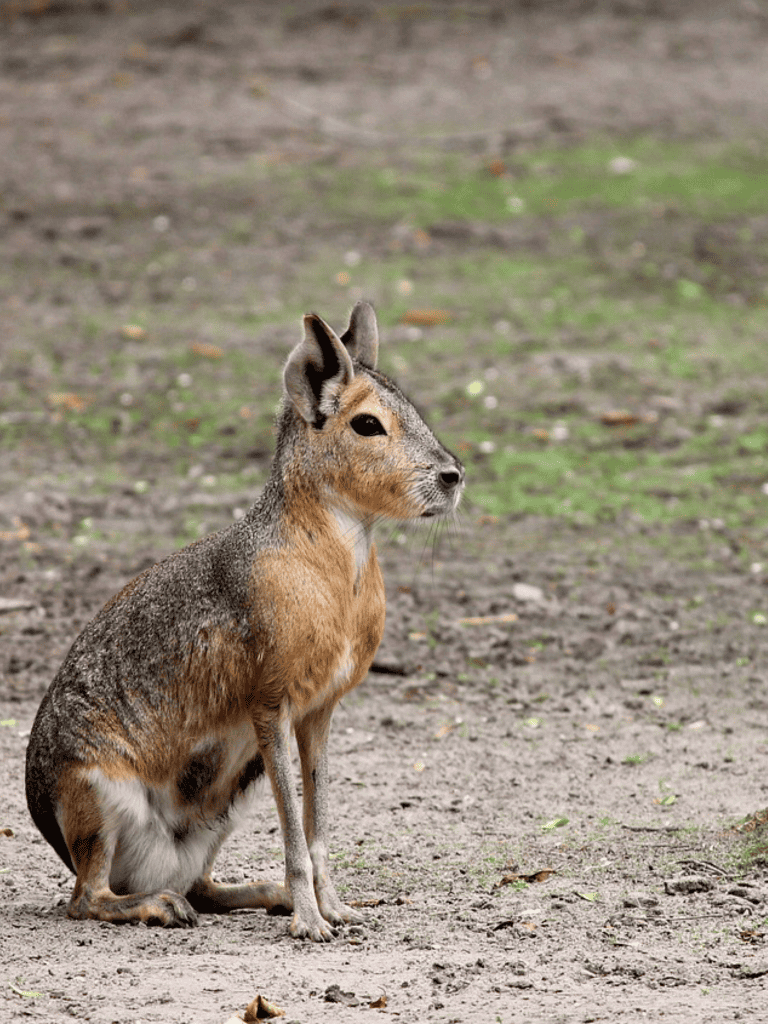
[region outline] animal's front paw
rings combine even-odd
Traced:
[[[303,914],[295,912],[289,928],[292,937],[306,939],[316,942],[328,942],[336,935],[336,931],[330,926],[329,922],[325,920],[318,914]]]

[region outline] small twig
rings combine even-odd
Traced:
[[[662,962],[667,962],[667,958],[654,954],[632,942],[620,940],[609,934],[604,937],[614,946],[624,947],[634,950],[650,959]]]
[[[682,859],[677,861],[678,864],[710,870],[722,876],[728,876],[728,872],[717,864],[708,861],[691,859]]]
[[[656,924],[663,926],[688,923],[693,920],[701,920],[708,919],[725,921],[732,918],[734,914],[715,912],[688,914],[674,916],[638,915],[627,915],[622,917],[618,924]],[[742,919],[747,915],[741,915]]]
[[[682,826],[662,826],[658,827],[646,826],[633,826],[625,824],[620,825],[623,829],[635,832],[651,832],[676,833],[683,830]]]

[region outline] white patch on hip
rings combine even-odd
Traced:
[[[189,751],[189,758],[215,744],[223,743],[222,759],[215,778],[198,801],[187,802],[180,800],[175,776],[160,784],[145,783],[140,778],[112,779],[97,768],[85,769],[84,776],[92,786],[102,814],[106,832],[117,837],[110,874],[110,888],[118,894],[156,891],[168,888],[183,894],[204,874],[221,843],[246,816],[256,789],[253,785],[232,795],[244,766],[259,752],[251,722],[241,722],[228,730],[202,737]]]

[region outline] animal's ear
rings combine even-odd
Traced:
[[[371,304],[364,301],[358,301],[351,312],[349,326],[346,332],[341,336],[341,340],[346,347],[352,359],[357,361],[373,369],[376,369],[378,350],[378,331],[375,313]]]
[[[353,363],[345,347],[332,329],[317,314],[309,314],[304,317],[305,337],[290,354],[283,375],[285,390],[290,400],[305,421],[321,429],[327,417],[333,414],[338,406],[338,398],[344,388],[354,377]]]

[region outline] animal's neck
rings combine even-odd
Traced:
[[[355,590],[371,559],[373,543],[373,529],[374,517],[367,515],[342,499],[332,490],[321,487],[312,479],[296,473],[288,473],[282,480],[274,474],[265,489],[261,499],[269,508],[283,542],[297,545],[304,558],[316,565],[324,572],[347,574],[348,559],[351,558],[351,582]]]
[[[373,541],[373,519],[342,498],[322,480],[322,473],[307,441],[307,429],[289,403],[285,403],[279,416],[276,449],[270,475],[261,497],[253,511],[255,517],[265,516],[276,523],[281,523],[288,536],[304,535],[310,538],[313,545],[322,537],[319,548],[311,557],[334,558],[327,544],[351,555],[354,586],[358,585],[361,574],[369,563]]]
[[[329,505],[329,512],[332,526],[338,533],[340,541],[352,553],[355,580],[358,580],[361,572],[368,563],[370,557],[372,541],[372,523],[368,517],[362,517],[346,508],[335,505]]]

